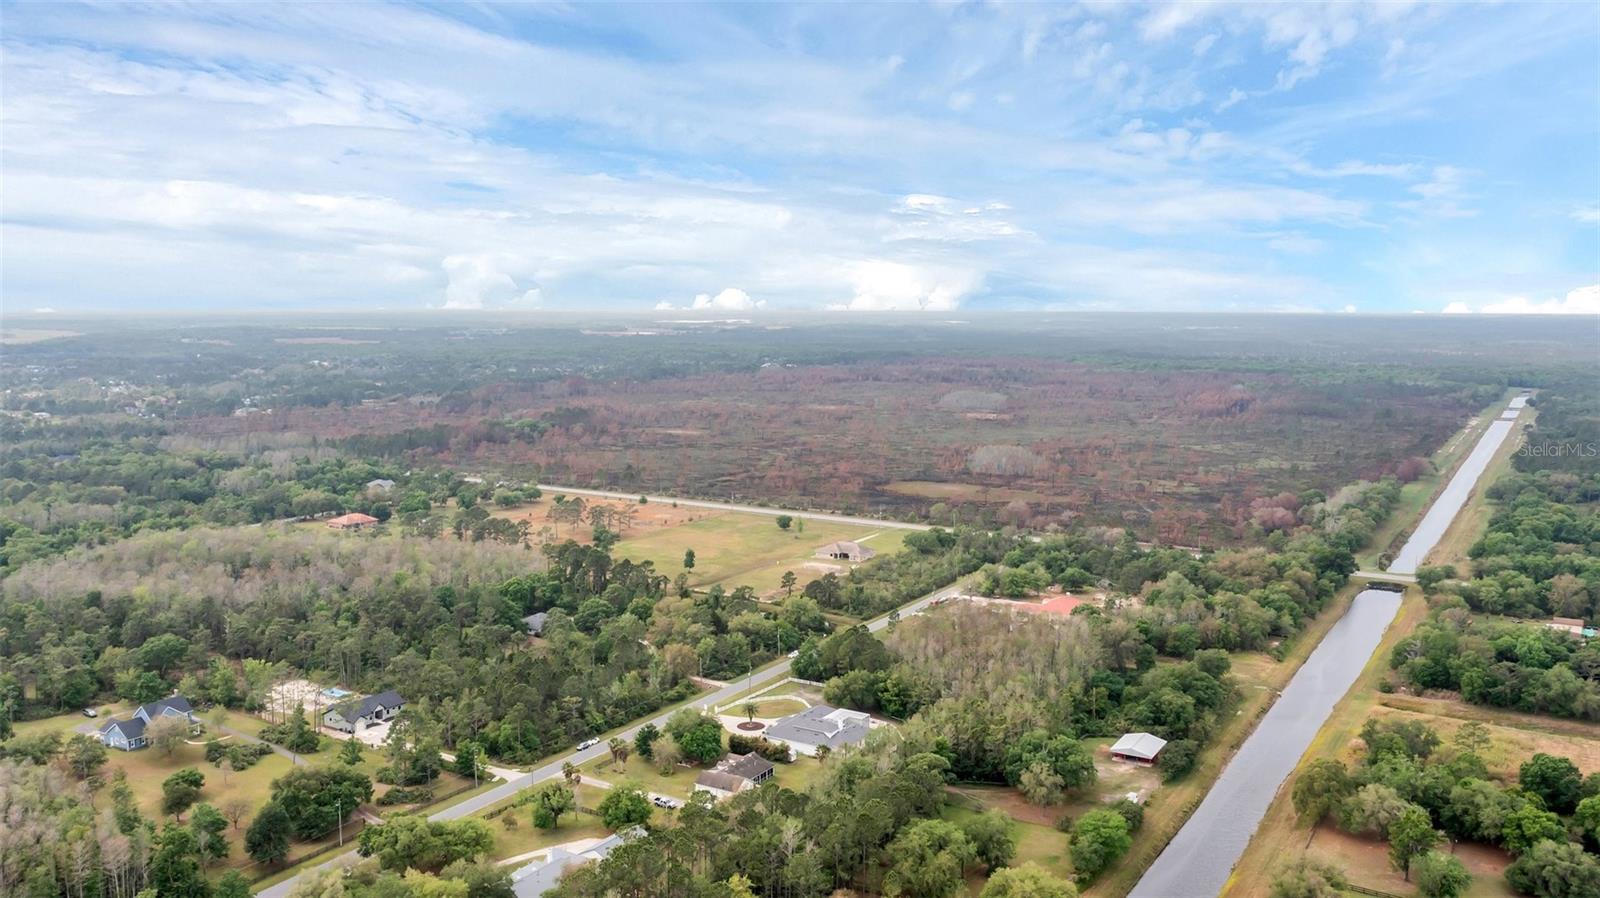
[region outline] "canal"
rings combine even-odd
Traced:
[[[1129,898],[1206,898],[1219,894],[1274,797],[1340,698],[1350,689],[1400,607],[1400,594],[1368,588],[1357,595],[1345,615],[1333,626],[1232,759],[1200,805],[1131,892]],[[1413,574],[1465,503],[1480,476],[1510,433],[1527,397],[1519,396],[1491,423],[1468,458],[1459,467],[1389,568],[1389,572]]]

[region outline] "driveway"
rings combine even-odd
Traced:
[[[475,814],[545,780],[560,776],[564,764],[580,765],[610,754],[604,740],[612,734],[603,734],[596,745],[555,758],[531,771],[434,813],[429,816],[429,820],[455,820]],[[697,698],[691,705],[706,710],[731,701],[748,687],[760,686],[790,676],[791,661],[783,658],[717,691]],[[962,591],[961,580],[898,608],[901,618],[918,613],[932,603],[949,599]],[[616,735],[630,743],[645,724],[653,724],[660,730],[677,709],[673,708],[636,723]],[[255,893],[262,898],[288,898],[304,872]],[[331,865],[348,865],[358,857],[353,851],[317,865],[314,869],[320,870]],[[880,632],[889,625],[889,615],[883,615],[867,623],[869,632]],[[765,513],[779,513],[771,509],[751,509]],[[916,525],[903,525],[913,529],[926,529]],[[862,519],[878,525],[886,522]],[[542,487],[549,490],[560,489],[556,487]],[[592,493],[596,491],[565,490]]]

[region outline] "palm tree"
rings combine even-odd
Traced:
[[[562,776],[570,786],[577,786],[581,779],[581,774],[578,768],[570,762],[564,762],[562,766]]]
[[[611,756],[613,770],[620,764],[625,764],[629,753],[629,747],[627,742],[619,737],[613,737],[608,742],[607,746]]]
[[[749,721],[753,722],[756,713],[759,707],[758,703],[754,699],[745,701],[743,708]]]

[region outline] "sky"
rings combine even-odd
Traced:
[[[7,312],[376,310],[863,311],[1041,310],[1600,313],[1600,8],[1590,3],[987,3],[802,5],[270,3],[93,5],[0,3],[0,309]]]

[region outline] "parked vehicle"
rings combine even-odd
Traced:
[[[93,708],[84,708],[82,711],[83,716],[90,718],[95,718],[99,716],[99,714],[97,710]]]
[[[581,742],[577,745],[576,750],[581,751],[585,750],[598,744],[598,738],[590,738]]]

